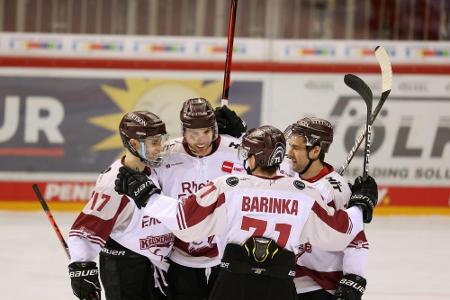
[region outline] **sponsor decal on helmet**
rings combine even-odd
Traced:
[[[147,122],[144,120],[139,116],[133,113],[129,113],[128,116],[131,120],[132,119],[141,125],[145,127],[146,125],[147,127]]]
[[[277,144],[269,159],[269,161],[268,165],[271,166],[281,164],[282,161],[285,155],[286,149],[285,145],[284,145],[281,143],[277,143]]]

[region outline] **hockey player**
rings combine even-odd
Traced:
[[[125,148],[125,155],[115,162],[99,175],[91,198],[73,224],[69,234],[68,242],[71,258],[69,271],[73,293],[80,299],[100,299],[101,290],[98,278],[98,270],[95,261],[100,251],[100,275],[107,300],[147,300],[161,298],[161,294],[153,287],[158,284],[162,289],[165,279],[161,270],[167,271],[168,263],[166,258],[170,253],[174,239],[173,234],[158,220],[154,216],[146,214],[135,205],[130,199],[115,192],[114,183],[120,167],[125,166],[157,182],[153,167],[159,164],[162,158],[162,148],[166,138],[166,132],[165,125],[158,116],[152,113],[143,111],[135,111],[124,115],[119,126],[119,132]]]
[[[238,136],[245,131],[245,126],[239,117],[226,107],[217,108],[215,112],[207,99],[199,98],[185,100],[180,115],[183,132],[183,137],[172,140],[169,144],[170,152],[162,164],[156,171],[163,194],[173,198],[182,198],[198,191],[212,180],[222,175],[246,172],[238,159],[237,151],[240,141],[228,135]],[[211,236],[201,240],[188,242],[175,239],[174,250],[170,257],[170,265],[168,277],[171,295],[174,300],[201,300],[206,299],[216,276],[220,259],[217,244],[217,237]],[[219,134],[218,125],[221,133],[226,133],[230,135]]]
[[[358,232],[362,230],[362,212],[370,218],[377,201],[377,186],[372,177],[356,185],[347,210],[336,211],[324,203],[316,189],[308,186],[298,179],[277,175],[277,170],[285,155],[286,143],[282,132],[271,126],[263,126],[249,131],[243,138],[240,153],[248,174],[231,175],[219,177],[194,194],[180,201],[159,195],[159,191],[149,179],[124,168],[120,169],[116,183],[117,191],[134,197],[140,207],[150,202],[144,209],[148,213],[153,213],[181,239],[187,242],[216,234],[222,237],[221,241],[226,244],[221,265],[222,269],[209,299],[215,300],[228,299],[240,300],[293,299],[297,297],[293,280],[295,265],[295,257],[299,252],[300,245],[309,242],[330,251],[342,251]],[[162,197],[165,201],[158,201]]]
[[[329,252],[319,249],[312,243],[302,244],[297,269],[295,283],[299,299],[309,300],[322,299],[342,299],[353,300],[360,299],[366,286],[365,271],[367,265],[368,249],[368,242],[362,230],[343,252]],[[290,168],[295,176],[305,180],[317,189],[326,203],[337,209],[346,209],[351,193],[347,180],[334,171],[333,167],[324,161],[325,157],[333,140],[333,127],[327,120],[316,118],[303,118],[288,127],[285,132],[288,145],[288,159],[282,164],[282,172]]]

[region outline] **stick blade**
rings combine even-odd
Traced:
[[[363,99],[368,107],[371,107],[372,105],[373,98],[373,94],[371,90],[363,80],[359,77],[353,74],[346,74],[344,77],[344,83],[349,87],[358,93]]]
[[[392,86],[392,68],[388,53],[387,53],[386,49],[382,46],[377,46],[375,49],[375,55],[381,69],[382,79],[382,91],[383,93],[389,90],[391,90]]]

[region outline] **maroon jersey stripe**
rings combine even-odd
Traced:
[[[335,230],[342,233],[349,233],[353,226],[348,215],[345,211],[339,210],[335,211],[333,216],[328,215],[327,211],[323,208],[316,202],[315,202],[312,208],[312,211],[325,223]]]

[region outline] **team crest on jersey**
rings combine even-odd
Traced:
[[[230,186],[232,187],[236,186],[239,182],[239,179],[238,178],[233,176],[234,177],[230,177],[226,179],[226,183]]]
[[[293,184],[297,189],[302,190],[305,188],[305,184],[302,182],[298,180],[295,180],[293,183]]]

